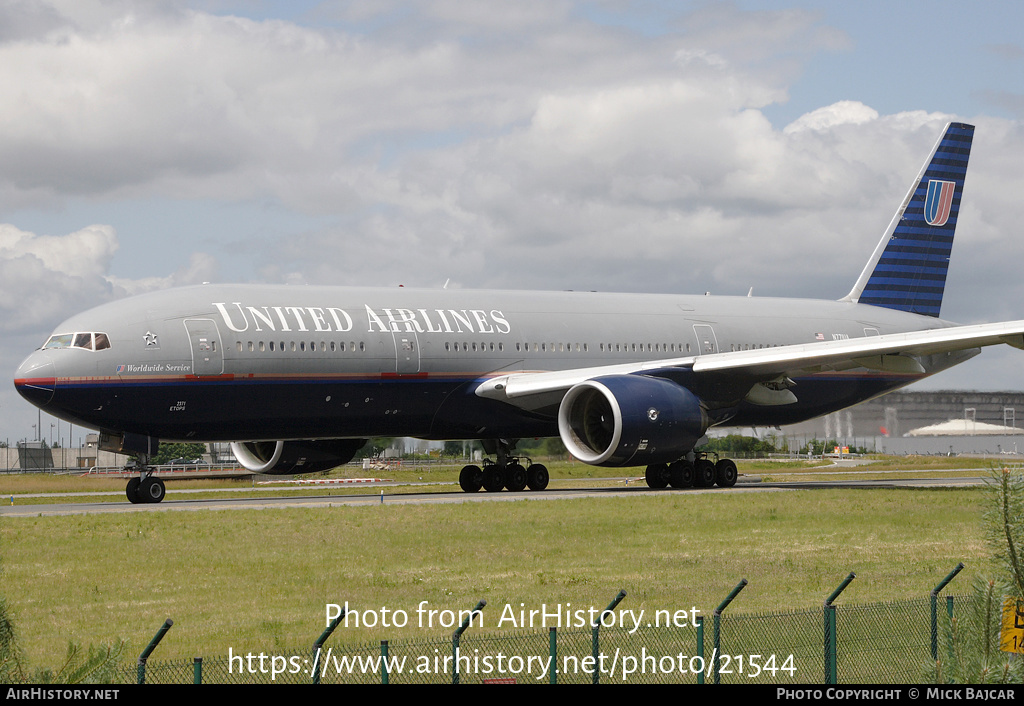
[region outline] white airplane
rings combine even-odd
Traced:
[[[948,124],[849,294],[838,301],[670,295],[235,285],[206,285],[149,293],[100,306],[68,319],[19,366],[14,383],[23,397],[58,418],[101,430],[101,447],[136,454],[136,471],[125,492],[131,502],[160,502],[166,490],[148,462],[159,441],[229,441],[240,464],[257,473],[313,473],[349,461],[369,436],[409,436],[427,439],[479,439],[495,460],[461,469],[460,484],[466,492],[546,488],[548,469],[515,455],[517,439],[558,435],[575,458],[599,466],[645,466],[650,487],[733,486],[737,465],[727,458],[714,463],[700,449],[706,430],[715,425],[761,426],[797,423],[884,394],[975,356],[981,347],[1003,343],[1024,349],[1024,321],[958,327],[938,318],[974,127]]]

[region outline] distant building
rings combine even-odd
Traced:
[[[936,391],[932,392],[898,391],[832,414],[800,424],[785,427],[779,433],[790,440],[790,447],[805,439],[835,439],[844,443],[890,453],[956,453],[1003,454],[1024,453],[1024,392]],[[1017,413],[1023,416],[1018,426]]]

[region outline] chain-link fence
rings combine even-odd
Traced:
[[[293,683],[312,683],[315,670],[321,683],[452,683],[456,666],[460,684],[507,680],[516,683],[593,683],[596,679],[603,683],[724,683],[823,684],[834,675],[837,683],[911,683],[923,680],[931,657],[932,614],[929,598],[894,602],[835,606],[834,654],[830,650],[828,608],[756,614],[721,614],[718,652],[714,651],[712,620],[692,622],[651,619],[640,626],[629,624],[599,628],[596,643],[592,629],[582,628],[486,633],[470,629],[462,635],[457,660],[450,638],[409,639],[351,646],[326,644],[318,655],[310,648],[278,653],[234,653],[206,658],[198,665],[192,661],[150,661],[145,667],[145,683]],[[120,678],[128,684],[139,680],[137,665],[122,667]]]

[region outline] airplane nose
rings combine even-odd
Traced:
[[[52,399],[56,384],[55,367],[48,353],[37,351],[24,360],[16,372],[14,382],[16,389],[27,401],[39,407],[45,407]]]

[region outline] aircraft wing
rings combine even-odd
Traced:
[[[758,382],[835,369],[858,367],[901,373],[926,373],[917,357],[940,354],[1005,343],[1024,351],[1024,320],[998,323],[948,327],[851,339],[815,342],[761,349],[730,352],[556,371],[511,373],[489,379],[477,388],[476,394],[526,408],[536,408],[538,396],[550,403],[553,397],[588,379],[609,375],[643,374],[675,368],[689,368],[696,375],[732,374],[750,380],[752,386]]]

